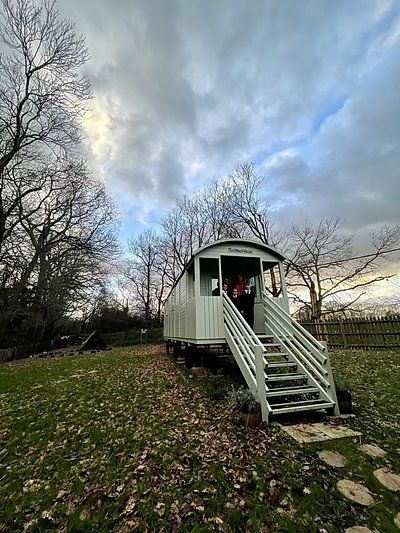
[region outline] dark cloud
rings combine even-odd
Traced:
[[[399,101],[400,5],[395,1],[376,0],[285,2],[278,0],[221,0],[216,2],[146,1],[139,2],[102,0],[58,0],[61,12],[76,22],[78,31],[85,33],[93,60],[86,66],[96,98],[89,141],[90,161],[126,205],[134,206],[139,218],[141,209],[154,211],[171,203],[177,194],[194,190],[214,175],[225,175],[244,158],[257,162],[259,170],[267,173],[266,191],[275,215],[282,223],[295,222],[304,217],[340,216],[346,219],[349,230],[365,230],[377,224],[398,222],[396,203],[399,197]]]
[[[275,188],[275,199],[280,195],[289,202],[282,206],[278,215],[282,219],[297,221],[304,215],[317,219],[323,216],[341,216],[350,230],[366,232],[376,226],[399,223],[400,171],[400,95],[397,89],[400,81],[400,65],[390,62],[377,78],[375,72],[371,79],[367,78],[365,82],[338,113],[328,119],[316,138],[311,142],[313,157],[317,156],[318,162],[312,169],[306,165],[307,149],[303,157],[300,151],[276,157],[269,169],[270,180]],[[291,194],[295,196],[296,207],[291,200]]]

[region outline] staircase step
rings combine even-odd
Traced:
[[[272,341],[274,337],[272,336],[274,335],[260,334],[258,335],[257,335],[260,340],[267,340]]]
[[[277,352],[268,352],[263,354],[265,355],[263,356],[268,357],[287,357],[288,354],[287,353]]]
[[[282,391],[282,390],[290,392],[290,391],[295,390],[300,392],[298,393],[300,393],[306,389],[311,388],[315,388],[308,384],[289,386],[285,386],[284,382],[283,385],[284,386],[277,388],[268,389],[266,390],[274,391],[279,390],[277,391]],[[304,377],[306,376],[304,375],[303,375]]]
[[[264,351],[268,353],[273,353],[280,352],[282,349],[282,345],[280,344],[263,344]]]
[[[279,404],[271,405],[272,414],[280,414],[294,412],[303,411],[324,409],[328,409],[334,407],[335,403],[322,400],[309,400],[311,401],[296,402],[283,404]]]
[[[297,363],[293,362],[284,361],[280,362],[270,362],[268,363],[268,367],[272,369],[279,368],[294,368],[298,366]]]
[[[311,394],[319,392],[319,389],[315,387],[305,386],[298,387],[292,387],[275,389],[267,391],[266,394],[267,398],[273,397],[286,396],[302,394]]]
[[[277,381],[287,381],[302,380],[306,380],[307,378],[308,377],[304,374],[292,373],[285,373],[281,374],[271,374],[267,376],[266,381],[270,382]]]
[[[259,339],[263,345],[263,346],[267,348],[268,347],[280,347],[281,345],[281,343],[268,342],[264,342],[260,339]]]

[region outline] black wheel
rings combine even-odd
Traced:
[[[173,355],[174,359],[177,359],[179,357],[180,353],[180,343],[178,342],[174,342],[173,347]]]
[[[187,369],[191,369],[193,366],[193,358],[192,354],[188,353],[186,353],[185,356],[185,365]]]
[[[196,347],[194,346],[188,346],[186,347],[185,356],[185,364],[186,368],[190,369],[193,367],[196,356]]]

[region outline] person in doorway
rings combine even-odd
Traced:
[[[244,282],[241,274],[238,274],[234,286],[237,290],[237,291],[239,298],[244,289]]]
[[[254,309],[255,295],[251,288],[250,284],[247,280],[244,285],[244,290],[240,296],[240,308],[244,318],[251,328],[253,329],[254,323]]]
[[[226,285],[227,287],[227,292],[230,297],[231,291],[231,283],[229,278],[224,278],[223,281],[223,285]]]
[[[212,295],[215,296],[220,296],[220,292],[219,283],[217,280],[217,287],[212,290]]]
[[[223,285],[223,289],[222,287],[223,292],[225,292],[229,297],[229,288],[228,284],[224,282]]]
[[[235,307],[240,311],[240,297],[239,299],[237,288],[234,287],[232,291],[232,296],[231,294],[230,298]]]

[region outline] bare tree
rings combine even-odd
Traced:
[[[79,69],[89,58],[83,37],[76,35],[73,23],[61,20],[53,2],[44,0],[38,5],[32,0],[3,0],[0,15],[0,226],[0,248],[19,222],[17,214],[21,214],[18,204],[39,192],[48,176],[45,169],[56,153],[58,157],[64,157],[75,151],[81,139],[80,120],[91,95],[89,81],[79,73]]]
[[[346,309],[350,309],[364,294],[364,288],[391,277],[380,269],[380,260],[386,258],[388,253],[400,241],[400,233],[398,225],[392,228],[386,227],[379,231],[371,234],[372,252],[361,257],[355,257],[352,248],[353,236],[343,236],[340,232],[344,222],[339,218],[322,219],[315,227],[307,220],[303,226],[293,226],[290,240],[292,253],[288,266],[289,283],[294,301],[309,310],[312,319],[318,319],[325,314],[336,312],[342,312]],[[329,307],[324,304],[327,300],[333,301]]]
[[[244,162],[236,166],[235,170],[230,174],[225,182],[226,195],[225,209],[229,214],[230,224],[238,228],[242,233],[251,236],[267,245],[275,246],[281,243],[285,236],[280,230],[276,228],[271,219],[269,213],[269,206],[262,194],[262,189],[265,178],[256,174],[255,164],[250,162]]]
[[[134,289],[134,296],[137,301],[139,311],[143,313],[145,320],[148,321],[155,317],[160,322],[162,306],[164,302],[165,292],[167,288],[166,279],[166,264],[163,259],[161,252],[161,240],[159,235],[155,231],[150,229],[144,232],[135,238],[131,238],[129,242],[129,250],[132,255],[132,259],[127,262],[126,268],[124,273],[126,278],[130,280]]]
[[[77,36],[72,22],[61,20],[54,1],[42,0],[38,6],[33,0],[2,0],[3,9],[0,15],[0,41],[4,50],[0,56],[0,175],[18,153],[38,146],[45,146],[52,151],[59,150],[63,153],[70,148],[75,148],[81,137],[79,118],[85,108],[85,103],[91,95],[89,81],[79,73],[79,68],[90,58],[82,36]]]
[[[40,326],[42,336],[46,327],[57,319],[60,314],[75,306],[88,290],[103,274],[103,263],[113,257],[117,250],[115,235],[115,209],[102,184],[91,178],[83,162],[57,164],[42,182],[41,190],[19,199],[17,223],[13,229],[13,236],[7,240],[1,256],[6,259],[6,268],[0,269],[1,290],[0,295],[0,339],[4,336],[9,327],[18,322],[29,321],[29,314],[35,317],[35,332]]]
[[[264,179],[255,175],[255,166],[251,163],[243,163],[236,167],[235,171],[226,178],[215,178],[211,183],[194,194],[190,197],[186,196],[178,199],[173,209],[162,218],[159,223],[163,243],[164,259],[168,263],[167,275],[171,283],[174,283],[181,272],[187,265],[194,252],[199,248],[211,242],[225,238],[249,237],[274,245],[282,239],[282,235],[277,231],[270,220],[268,212],[268,206],[261,196],[261,186]]]

